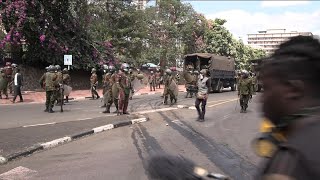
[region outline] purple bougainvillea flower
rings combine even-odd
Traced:
[[[46,36],[45,35],[41,35],[40,38],[41,43],[42,42],[45,41]]]

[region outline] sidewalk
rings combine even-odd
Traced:
[[[24,99],[24,102],[22,103],[19,102],[19,97],[17,97],[16,104],[20,104],[39,103],[44,103],[45,101],[45,92],[25,91],[24,92],[23,90],[22,95]],[[87,97],[91,97],[91,91],[89,90],[74,90],[76,91],[72,91],[69,98],[72,99],[72,98],[76,100],[83,99],[84,99]],[[134,96],[143,95],[154,94],[159,93],[163,93],[163,87],[162,85],[160,89],[156,89],[156,91],[150,91],[150,88],[146,86],[146,87],[140,90],[134,94]],[[10,101],[12,101],[13,97],[12,95],[9,95],[9,99],[0,99],[0,105],[14,104]],[[181,92],[185,92],[185,85],[179,85],[179,91]],[[102,89],[99,89],[98,92],[102,99]]]

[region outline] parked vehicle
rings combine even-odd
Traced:
[[[215,54],[203,53],[196,53],[192,54],[189,54],[185,55],[184,62],[184,71],[186,71],[186,67],[191,64],[194,68],[194,70],[208,69],[210,76],[211,91],[216,92],[222,92],[224,88],[227,88],[231,87],[231,90],[234,91],[236,90],[236,81],[235,62],[234,58],[216,55]]]

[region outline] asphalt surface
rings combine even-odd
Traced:
[[[196,111],[191,109],[178,109],[160,112],[149,112],[144,114],[151,120],[142,124],[124,127],[88,137],[66,144],[50,150],[39,152],[29,157],[16,160],[0,167],[0,179],[16,177],[16,179],[127,179],[147,179],[145,161],[151,154],[162,151],[177,155],[182,155],[191,159],[211,171],[225,174],[230,176],[234,179],[252,179],[257,170],[260,159],[252,152],[250,143],[257,133],[260,117],[258,112],[259,108],[257,95],[250,105],[248,113],[239,113],[240,109],[235,91],[210,95],[206,117],[206,121],[202,123],[195,121],[197,117]],[[124,118],[130,118],[130,116],[108,116],[100,113],[103,109],[99,108],[100,101],[85,101],[73,102],[65,108],[69,111],[62,113],[47,114],[41,111],[42,105],[25,105],[1,107],[0,133],[1,155],[14,149],[25,147],[32,143],[46,141],[64,136],[86,128],[91,128]],[[130,103],[130,109],[132,113],[165,108],[159,95],[135,97]],[[193,105],[195,99],[185,99],[182,92],[177,103],[183,105]],[[54,122],[58,124],[43,125],[28,127],[22,126]]]

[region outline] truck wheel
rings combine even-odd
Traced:
[[[220,83],[218,87],[219,87],[218,90],[219,93],[222,93],[224,88],[223,85],[223,83]]]
[[[231,91],[235,91],[236,89],[236,84],[232,84],[231,87]]]

